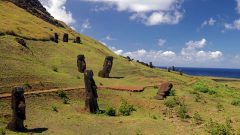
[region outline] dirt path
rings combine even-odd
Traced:
[[[98,87],[98,90],[108,89],[112,90],[123,91],[136,92],[140,92],[144,91],[145,88],[149,87],[153,87],[153,85],[148,85],[150,86],[112,86],[102,87]],[[25,95],[38,94],[43,93],[47,93],[56,92],[61,90],[62,91],[67,91],[81,89],[86,89],[83,87],[72,87],[68,88],[61,88],[53,89],[45,90],[41,90],[29,91],[25,92]],[[11,93],[2,93],[1,95],[0,93],[0,98],[7,98],[11,97]]]

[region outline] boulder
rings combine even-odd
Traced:
[[[156,96],[154,98],[158,100],[162,100],[168,96],[169,96],[170,92],[173,87],[173,84],[169,82],[164,82],[166,83],[161,84],[161,86],[160,86]]]
[[[105,78],[109,78],[109,75],[111,71],[113,63],[113,57],[111,56],[107,56],[105,59],[103,66],[103,68],[98,74],[99,77]]]
[[[80,73],[84,73],[85,69],[86,71],[86,67],[85,56],[83,55],[78,55],[77,58],[77,64],[78,70]]]
[[[26,130],[26,128],[24,126],[24,120],[26,120],[26,116],[25,109],[26,107],[24,93],[24,89],[20,87],[17,87],[12,90],[11,104],[12,112],[12,120],[9,122],[7,127],[9,130],[22,132]]]
[[[97,87],[93,78],[94,75],[92,70],[86,70],[84,73],[85,90],[86,97],[85,102],[85,109],[91,113],[96,113],[99,109],[97,99],[98,98],[97,91]]]

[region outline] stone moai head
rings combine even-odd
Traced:
[[[161,86],[160,86],[156,96],[154,98],[158,100],[162,100],[171,94],[170,93],[170,92],[173,87],[173,84],[169,82],[164,82],[166,83],[161,84]]]
[[[58,43],[59,35],[56,33],[54,33],[54,42]]]
[[[11,106],[13,114],[12,115],[12,119],[8,124],[7,128],[10,130],[15,131],[24,131],[27,129],[24,127],[24,123],[23,123],[26,118],[25,110],[26,106],[25,104],[24,89],[20,87],[17,87],[13,89],[12,92]]]
[[[181,75],[183,75],[183,72],[181,71],[178,73]]]
[[[64,33],[63,38],[63,42],[68,42],[68,34],[66,33]]]
[[[84,73],[85,90],[86,94],[85,105],[85,109],[92,113],[96,113],[99,109],[97,101],[98,96],[97,93],[97,87],[93,78],[94,75],[92,70],[86,70]]]
[[[153,68],[153,65],[151,61],[149,64],[150,69],[151,68]]]
[[[78,38],[77,36],[75,42],[77,43],[81,43],[81,39],[78,35]]]
[[[175,71],[175,66],[172,66],[172,71]]]
[[[99,76],[105,78],[109,78],[109,75],[111,71],[113,63],[113,57],[111,56],[107,56],[105,59],[103,66],[103,71],[102,69],[99,73]]]
[[[78,55],[77,58],[77,64],[78,70],[80,73],[84,73],[85,69],[86,71],[86,67],[85,56],[83,55]]]

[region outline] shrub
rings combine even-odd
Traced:
[[[173,89],[171,90],[169,95],[171,96],[175,96],[176,95],[175,90],[176,89]]]
[[[106,115],[111,116],[116,116],[116,110],[114,108],[110,107],[111,108],[108,108],[105,112]]]
[[[216,107],[218,111],[223,111],[224,109],[223,105],[219,103],[218,103]]]
[[[81,79],[80,76],[75,77],[78,79]]]
[[[157,116],[153,115],[150,117],[154,119],[157,120]]]
[[[69,100],[69,96],[68,98],[66,94],[64,91],[61,91],[57,93],[60,98],[62,99],[64,104],[68,104],[70,99]]]
[[[188,112],[187,108],[185,104],[182,104],[182,106],[181,104],[177,110],[177,116],[183,119],[185,119],[189,117],[187,113]]]
[[[199,81],[193,85],[193,89],[200,92],[204,93],[208,93],[209,89],[207,85],[202,81]]]
[[[6,135],[6,129],[4,128],[0,128],[0,135]]]
[[[52,110],[56,112],[58,112],[58,110],[56,106],[52,106]]]
[[[32,89],[32,86],[27,82],[25,82],[24,85],[24,87],[31,89]]]
[[[58,72],[58,68],[55,66],[53,66],[52,69],[54,72]]]
[[[233,135],[235,131],[233,129],[231,125],[231,121],[230,120],[226,120],[225,124],[221,124],[217,122],[214,122],[211,118],[210,120],[206,125],[206,131],[212,135]]]
[[[240,99],[235,99],[230,103],[235,106],[240,106]]]
[[[127,101],[123,100],[122,101],[121,105],[119,109],[120,114],[122,114],[124,116],[128,116],[132,113],[130,112],[136,111],[136,110],[133,105],[128,104]]]
[[[198,112],[196,112],[195,114],[194,112],[193,119],[194,124],[195,124],[199,125],[203,123],[203,119],[202,118]]]
[[[177,97],[171,97],[167,98],[164,102],[164,105],[168,107],[168,108],[172,108],[176,107],[176,106],[181,104],[181,102],[179,98]]]

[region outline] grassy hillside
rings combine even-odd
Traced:
[[[15,85],[30,84],[36,89],[40,87],[40,84],[45,84],[45,87],[75,86],[79,86],[83,85],[83,76],[77,71],[76,60],[77,55],[81,54],[85,54],[88,69],[92,69],[94,71],[97,84],[101,83],[105,86],[110,85],[112,86],[117,85],[138,85],[157,84],[164,80],[174,77],[169,73],[158,70],[154,70],[134,62],[130,62],[123,58],[115,54],[106,47],[97,41],[86,36],[75,32],[69,28],[60,28],[52,25],[34,16],[22,9],[9,2],[0,1],[0,33],[4,33],[0,38],[0,63],[2,63],[0,66],[0,88],[0,92],[4,92],[10,87]],[[102,79],[97,77],[98,70],[101,70],[105,56],[107,56],[110,55],[114,57],[114,62],[111,74],[112,77],[125,77],[121,79]],[[73,39],[80,34],[83,44],[74,44],[72,40],[68,43],[61,42],[58,44],[47,40],[54,35],[54,32],[60,33],[60,40],[64,32],[69,33],[70,38]],[[25,48],[18,44],[15,39],[17,37],[22,37],[26,38],[28,48]],[[178,80],[175,75],[173,81]],[[187,78],[181,76],[181,80]],[[57,68],[58,72],[52,71]]]
[[[157,92],[157,87],[151,87],[142,92],[136,93],[106,90],[98,90],[99,96],[98,100],[100,109],[107,110],[112,106],[117,112],[117,116],[111,117],[104,114],[89,114],[83,110],[84,106],[84,90],[67,91],[66,93],[70,100],[68,104],[64,104],[60,98],[56,93],[40,94],[30,95],[26,97],[27,107],[27,117],[26,124],[28,129],[33,129],[28,132],[47,134],[64,134],[68,135],[75,134],[96,134],[100,135],[113,134],[126,134],[133,135],[154,134],[173,135],[178,134],[182,135],[209,134],[217,135],[228,134],[240,134],[240,81],[226,81],[216,82],[209,78],[189,76],[185,75],[181,76],[176,72],[169,72],[162,70],[149,68],[133,61],[129,61],[115,54],[105,46],[93,39],[84,35],[77,33],[66,26],[66,28],[59,28],[48,23],[34,16],[22,9],[17,7],[13,4],[5,1],[0,1],[0,89],[0,93],[9,92],[13,86],[33,86],[28,90],[43,89],[47,89],[55,87],[66,87],[83,86],[83,75],[77,71],[76,57],[80,54],[84,54],[86,58],[87,69],[92,69],[95,75],[94,78],[98,86],[135,86],[158,85],[165,81],[171,81],[174,85],[174,92],[166,100],[160,101],[153,98]],[[8,131],[5,130],[5,126],[11,118],[10,99],[0,99],[0,135],[6,131],[9,134],[22,134]],[[105,79],[97,77],[97,73],[102,67],[104,59],[109,55],[114,57],[113,67],[110,76],[114,78]],[[130,116],[122,116],[118,110],[123,100],[127,101],[130,104],[136,109]],[[56,32],[60,34],[61,40],[63,33],[70,33],[70,43],[61,42],[57,44],[48,39]],[[27,48],[20,45],[15,39],[20,37],[24,38],[27,44]],[[83,44],[77,44],[73,43],[73,39],[80,34]]]

